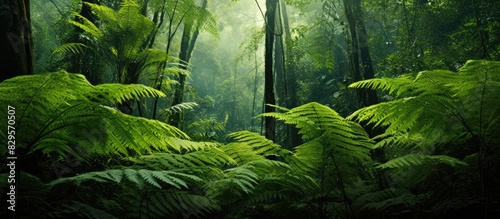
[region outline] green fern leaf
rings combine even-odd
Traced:
[[[393,168],[412,167],[426,163],[430,162],[446,164],[452,166],[462,165],[464,166],[468,164],[464,162],[452,157],[444,155],[434,155],[412,154],[408,154],[401,157],[395,158],[385,163],[378,166],[378,167],[383,169],[388,168]]]
[[[178,189],[184,188],[188,188],[187,182],[200,182],[204,180],[194,175],[171,171],[158,171],[142,169],[138,170],[132,169],[111,169],[103,171],[84,173],[73,177],[61,178],[53,181],[48,184],[50,186],[54,186],[63,183],[73,183],[78,186],[85,181],[95,181],[101,183],[106,183],[110,182],[120,184],[124,178],[136,185],[139,189],[143,189],[147,184],[161,189],[163,187],[160,182]]]
[[[58,47],[53,50],[52,54],[61,53],[68,53],[79,54],[85,52],[83,51],[89,48],[89,47],[84,44],[80,43],[67,43]]]

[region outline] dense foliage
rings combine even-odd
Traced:
[[[0,184],[3,200],[15,199],[15,212],[4,206],[0,215],[23,218],[446,218],[454,217],[495,218],[500,215],[500,24],[500,3],[493,1],[433,0],[371,1],[349,0],[270,0],[250,2],[231,0],[55,0],[47,1],[31,0],[31,25],[33,33],[33,74],[21,73],[0,82],[0,144],[1,162],[9,164],[0,168]],[[0,7],[21,7],[16,4],[0,3]]]

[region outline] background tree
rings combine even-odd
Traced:
[[[273,49],[275,41],[275,36],[277,36],[275,25],[276,25],[276,13],[278,4],[277,0],[266,0],[265,29],[265,61],[264,66],[265,70],[264,85],[264,98],[265,108],[264,113],[273,112],[274,108],[269,105],[275,105],[276,103],[274,80],[274,72],[273,63],[274,59],[273,53]],[[265,117],[265,135],[267,139],[274,140],[275,138],[275,131],[276,123],[273,118],[269,117]]]
[[[2,11],[0,14],[2,21],[4,21],[0,27],[1,31],[1,42],[0,49],[5,53],[0,60],[2,72],[0,75],[0,82],[18,75],[33,74],[33,50],[31,25],[30,2],[27,0],[19,0],[13,1],[1,0],[0,5]]]
[[[180,68],[185,70],[188,68],[194,47],[195,44],[201,29],[206,23],[209,18],[208,14],[205,13],[206,11],[208,0],[203,0],[201,7],[199,7],[200,12],[192,12],[200,15],[195,21],[194,17],[184,21],[184,25],[181,43],[179,55],[180,62]],[[184,89],[186,81],[186,75],[181,73],[178,77],[179,84],[175,90],[172,103],[172,106],[174,106],[182,103],[184,98]],[[176,113],[171,116],[169,123],[174,126],[178,127],[181,120],[181,113]],[[194,25],[194,31],[192,29]]]

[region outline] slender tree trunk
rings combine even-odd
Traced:
[[[344,0],[344,7],[349,26],[350,38],[348,38],[348,46],[350,42],[350,50],[348,55],[349,59],[350,67],[353,77],[353,82],[361,80],[374,78],[374,71],[368,44],[369,38],[365,27],[363,13],[360,0]],[[378,103],[376,91],[371,89],[356,89],[358,107],[366,107]],[[383,164],[386,160],[384,150],[381,148],[377,148],[371,152],[372,159]],[[363,122],[361,124],[370,136],[371,138],[381,134],[381,129],[374,129],[373,124],[367,124]],[[382,171],[376,171],[377,179],[380,189],[386,188],[384,174]],[[362,68],[363,74],[360,73]]]
[[[189,22],[185,22],[183,32],[180,51],[179,58],[181,61],[180,69],[186,70],[192,54],[200,29],[199,20],[193,35],[191,35],[191,31],[194,23]],[[182,103],[184,98],[184,89],[186,81],[186,75],[182,74],[178,74],[179,81],[179,85],[176,89],[174,93],[174,97],[173,99],[172,106]],[[178,127],[181,120],[181,112],[177,112],[173,114],[170,120],[170,124],[174,126]],[[207,0],[202,1],[202,9],[206,9],[207,5]]]
[[[369,37],[366,30],[364,22],[363,12],[361,6],[361,0],[354,0],[353,11],[357,16],[357,20],[356,24],[359,29],[358,42],[363,70],[363,80],[374,78],[374,71],[368,45]],[[371,89],[364,89],[366,96],[363,107],[369,106],[378,103],[377,95],[375,90]]]
[[[32,37],[30,11],[30,7],[29,0],[0,0],[0,6],[3,8],[0,14],[0,19],[2,20],[0,28],[1,35],[0,46],[0,50],[3,53],[0,59],[0,68],[2,71],[0,74],[0,82],[19,75],[33,74],[33,56]]]
[[[152,32],[148,39],[142,46],[143,49],[148,48],[152,48],[154,44],[158,31],[161,27],[162,26],[164,21],[165,13],[166,0],[164,0],[162,4],[161,8],[156,10],[153,15],[153,19],[152,20],[155,25],[155,29]]]
[[[280,6],[282,13],[283,24],[284,42],[285,47],[284,52],[285,52],[284,59],[284,78],[287,94],[285,107],[289,108],[293,108],[299,106],[297,90],[298,90],[297,76],[295,58],[294,52],[292,48],[291,41],[291,33],[288,18],[287,8],[286,4],[284,0],[280,0],[281,5]],[[299,131],[296,127],[292,126],[287,126],[289,130],[288,130],[290,142],[290,145],[287,145],[287,149],[291,149],[296,146],[302,144],[302,140],[298,132]]]
[[[141,6],[141,13],[143,16],[147,16],[147,10],[149,2],[149,0],[144,0]]]
[[[258,70],[257,53],[257,49],[256,47],[254,56],[255,72],[254,80],[253,95],[252,109],[251,122],[251,128],[253,131],[254,127],[255,118],[254,120],[255,113],[256,103],[257,90],[258,74]],[[256,132],[256,129],[255,130]]]
[[[277,16],[275,19],[275,33],[274,58],[274,69],[275,81],[276,87],[275,85],[276,97],[279,106],[286,106],[286,89],[285,85],[286,85],[285,79],[284,58],[283,34],[283,29],[281,21],[281,14],[278,7],[276,11]]]
[[[179,68],[185,70],[187,69],[188,61],[189,63],[188,56],[189,58],[188,52],[191,35],[192,24],[186,23],[183,30],[182,40],[181,42],[179,58],[181,62]],[[174,106],[183,102],[183,97],[186,75],[179,73],[178,76],[179,85],[175,88],[172,106]],[[169,124],[178,127],[181,119],[181,112],[175,112],[170,118]]]
[[[346,37],[348,48],[348,53],[349,65],[352,78],[352,82],[356,82],[362,80],[360,68],[359,55],[358,35],[356,27],[356,20],[354,19],[353,4],[352,0],[343,0],[344,10],[347,20],[347,24],[349,29],[348,32],[349,33]],[[356,90],[357,100],[357,106],[360,108],[366,104],[366,98],[364,98],[364,92],[361,88]]]
[[[277,4],[277,0],[266,0],[266,17],[265,15],[266,23],[265,46],[265,83],[264,87],[265,107],[265,113],[274,112],[274,108],[266,104],[276,105],[274,90],[273,65],[273,54],[275,23],[276,8]],[[274,141],[275,137],[275,125],[276,121],[271,117],[265,117],[265,137],[270,140]]]
[[[474,13],[475,17],[476,25],[478,31],[480,47],[481,47],[480,51],[480,55],[481,59],[491,59],[489,52],[488,43],[489,45],[489,34],[487,30],[484,28],[487,26],[483,20],[487,20],[482,17],[481,3],[480,1],[478,2],[473,2],[474,6]]]
[[[165,51],[166,55],[166,59],[168,59],[169,55],[170,47],[171,47],[173,38],[179,27],[179,25],[178,24],[176,28],[173,28],[174,23],[173,22],[174,16],[170,16],[168,26],[167,45]],[[154,81],[154,85],[156,89],[161,90],[163,85],[164,77],[164,68],[165,70],[167,64],[167,60],[166,60],[157,68],[157,72],[156,77]],[[155,99],[153,103],[153,106],[152,119],[156,119],[159,97],[155,97]],[[178,5],[179,0],[177,0],[175,3],[171,12],[172,15],[176,13]],[[162,13],[160,20],[160,25],[159,23],[158,28],[163,21],[163,17],[165,13],[163,10]],[[164,5],[166,4],[166,0],[165,0]],[[152,39],[151,44],[152,45],[153,44]],[[164,9],[164,7],[161,8]]]

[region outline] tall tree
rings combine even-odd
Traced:
[[[201,26],[202,22],[198,21],[194,31],[191,36],[191,33],[194,23],[193,19],[189,19],[184,22],[184,26],[179,55],[180,62],[180,69],[187,70],[188,65],[198,36],[200,31]],[[178,78],[179,84],[175,90],[173,99],[172,106],[182,103],[184,98],[184,89],[186,81],[186,75],[182,73],[178,73]],[[171,118],[169,123],[174,126],[178,128],[181,118],[181,112],[176,112]],[[201,8],[203,10],[205,10],[207,6],[207,0],[203,0]]]
[[[358,43],[363,72],[363,79],[370,79],[374,78],[374,70],[368,44],[369,38],[365,27],[364,18],[363,12],[361,6],[361,0],[354,0],[353,13],[357,15],[357,22],[356,22],[358,29],[359,27]],[[363,99],[363,106],[369,106],[378,103],[377,95],[375,90],[369,89],[365,89],[366,95]]]
[[[266,8],[265,23],[266,27],[265,32],[265,81],[264,89],[265,107],[265,113],[274,112],[275,108],[269,105],[275,105],[276,103],[274,91],[273,61],[273,48],[275,40],[275,19],[277,4],[277,0],[266,0]],[[265,135],[267,139],[271,140],[275,140],[275,119],[270,117],[265,117]]]
[[[348,30],[346,35],[346,39],[348,47],[348,56],[350,69],[353,83],[364,79],[369,79],[375,77],[368,45],[368,40],[369,38],[365,28],[362,9],[360,0],[343,0],[344,12],[347,20]],[[360,89],[356,91],[357,97],[357,102],[359,108],[371,105],[377,103],[377,97],[375,91],[368,91],[364,89]]]
[[[1,7],[0,18],[2,21],[0,25],[0,32],[1,36],[0,41],[0,50],[3,53],[0,59],[0,68],[2,72],[0,74],[0,82],[19,75],[32,74],[33,70],[33,56],[32,37],[30,11],[30,7],[29,0],[0,0],[0,9]]]
[[[162,6],[162,12],[164,8],[166,10],[161,13],[159,24],[163,23],[163,17],[166,13],[168,17],[167,28],[167,45],[165,51],[168,58],[175,34],[184,24],[183,35],[181,41],[181,50],[178,58],[181,59],[181,66],[187,64],[191,56],[199,31],[204,30],[217,37],[218,39],[218,34],[214,17],[206,10],[206,1],[202,3],[202,6],[197,5],[195,1],[191,0],[169,0],[167,1],[163,2],[171,6],[169,7]],[[159,67],[153,84],[157,89],[161,89],[165,86],[170,86],[170,84],[164,84],[164,80],[167,67],[167,63],[166,61]],[[158,100],[157,98],[153,104],[153,109],[152,118],[157,118]],[[181,69],[170,69],[177,73],[180,72],[185,72],[185,67],[178,67]],[[181,100],[179,94],[183,94],[183,92],[176,91],[177,92],[174,99]],[[185,74],[184,77],[177,74],[178,81],[185,80]],[[181,54],[184,58],[180,58]]]

